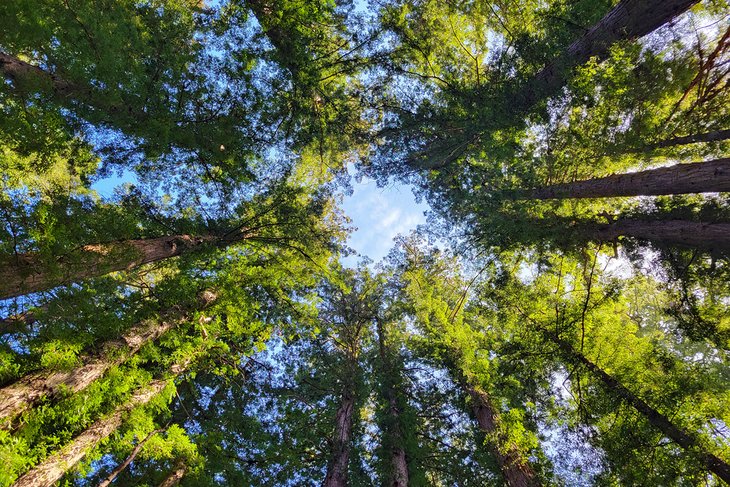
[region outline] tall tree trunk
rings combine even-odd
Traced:
[[[298,39],[295,37],[296,33],[288,32],[281,26],[281,14],[287,15],[285,12],[276,12],[276,2],[269,0],[246,0],[246,3],[252,11],[261,26],[264,33],[276,50],[277,59],[290,73],[296,77],[302,69],[302,63],[306,61],[306,46],[297,46]]]
[[[178,466],[158,487],[173,487],[179,484],[187,472],[187,466],[183,464]]]
[[[652,221],[626,218],[622,218],[605,225],[597,225],[588,231],[589,237],[593,240],[601,242],[612,242],[623,236],[630,237],[659,244],[679,246],[726,252],[730,249],[730,223],[707,223],[682,220]]]
[[[218,238],[211,236],[196,237],[189,235],[175,235],[146,239],[129,240],[111,243],[85,245],[57,259],[54,264],[57,269],[51,269],[38,254],[21,254],[10,258],[0,265],[0,299],[5,299],[50,289],[54,287],[118,271],[129,270],[144,264],[158,261],[177,256],[197,248],[206,243],[216,242]]]
[[[16,481],[13,487],[50,487],[60,480],[67,471],[84,458],[86,454],[120,427],[128,412],[138,406],[146,404],[157,395],[169,384],[170,380],[154,380],[146,387],[140,389],[123,405],[118,408],[110,415],[97,421],[77,437],[69,444],[42,462]],[[180,374],[183,370],[178,367],[175,373]]]
[[[97,487],[108,487],[116,478],[119,474],[125,470],[130,463],[134,460],[141,450],[145,443],[155,435],[164,430],[160,429],[156,429],[151,432],[143,439],[139,441],[132,451],[123,462],[114,469],[105,480],[100,483]]]
[[[488,394],[480,388],[471,385],[463,374],[457,374],[459,378],[458,382],[471,399],[474,413],[480,429],[486,434],[488,448],[496,460],[507,486],[512,487],[536,487],[541,485],[537,479],[534,471],[516,445],[509,442],[504,433],[500,429],[500,414],[495,408]]]
[[[342,396],[340,405],[337,411],[335,419],[335,431],[332,440],[332,455],[328,464],[326,476],[322,487],[345,487],[347,484],[349,459],[351,446],[353,422],[353,418],[355,403],[355,394],[352,386],[347,386]]]
[[[408,487],[409,481],[408,461],[404,446],[405,441],[398,400],[398,393],[395,382],[397,373],[393,364],[392,357],[393,351],[387,347],[384,327],[382,322],[377,320],[379,350],[384,398],[387,404],[387,415],[388,419],[387,430],[382,433],[388,436],[390,450],[391,476],[388,484],[392,487]]]
[[[561,352],[567,360],[581,364],[587,369],[601,382],[608,391],[634,407],[638,411],[645,416],[649,422],[666,436],[698,458],[707,469],[726,482],[730,483],[730,465],[715,455],[707,451],[694,434],[686,431],[676,425],[666,416],[651,406],[628,389],[616,379],[573,348],[571,344],[546,330],[541,329],[542,334],[550,340],[558,345]]]
[[[70,371],[42,372],[31,374],[0,390],[0,429],[9,428],[14,418],[44,398],[51,398],[63,390],[75,393],[83,390],[100,378],[112,367],[120,364],[136,353],[146,344],[153,341],[172,328],[190,318],[189,310],[173,309],[165,313],[160,322],[152,324],[145,322],[136,325],[118,340],[111,340],[100,346],[101,352],[81,358],[83,365]],[[199,298],[201,309],[214,302],[217,297],[212,291],[204,291]]]
[[[730,191],[730,157],[710,161],[681,164],[631,173],[617,174],[593,179],[546,186],[530,190],[520,190],[516,192],[515,199],[539,199],[537,200],[572,198],[595,198],[629,196],[642,196],[721,192]]]
[[[0,51],[0,74],[5,78],[13,82],[17,88],[23,91],[37,91],[39,90],[52,93],[55,97],[65,99],[81,96],[89,96],[90,90],[81,87],[45,70],[4,52]]]
[[[519,92],[516,99],[518,107],[526,110],[542,99],[555,94],[565,83],[569,76],[571,69],[586,62],[594,56],[603,61],[607,56],[611,45],[618,41],[637,39],[659,28],[696,4],[700,0],[622,0],[580,38],[574,42],[559,56],[546,66],[530,81]]]
[[[717,142],[730,139],[730,129],[720,130],[703,133],[671,138],[654,143],[646,145],[637,150],[642,151],[648,151],[656,149],[704,142]]]

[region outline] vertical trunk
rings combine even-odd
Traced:
[[[696,134],[668,139],[647,145],[638,150],[648,151],[656,149],[704,142],[717,142],[730,139],[730,129],[725,130],[719,130],[700,134]]]
[[[276,50],[277,56],[277,60],[296,77],[302,68],[301,63],[305,61],[306,55],[306,47],[296,44],[301,40],[296,37],[297,32],[287,32],[281,25],[287,14],[285,11],[276,11],[276,2],[268,0],[247,0],[246,3],[252,11],[261,26],[264,33]]]
[[[487,393],[477,387],[470,385],[463,376],[459,382],[471,399],[475,416],[480,429],[486,434],[490,451],[494,456],[504,477],[507,487],[536,487],[541,484],[537,479],[534,471],[516,445],[509,443],[499,427],[500,420],[499,415]]]
[[[730,247],[730,223],[708,223],[680,220],[650,221],[624,218],[605,225],[596,226],[588,232],[594,241],[611,242],[622,236],[630,237],[658,244],[673,245],[719,251],[727,251]]]
[[[350,455],[353,418],[355,403],[355,394],[351,385],[346,388],[342,396],[340,405],[337,411],[335,419],[335,429],[334,436],[332,440],[332,455],[328,464],[326,476],[322,487],[344,487],[347,485],[349,457]]]
[[[187,472],[187,466],[183,465],[179,465],[158,487],[173,487],[179,484]]]
[[[11,258],[0,265],[0,299],[5,299],[50,289],[54,287],[104,275],[116,271],[130,270],[141,265],[177,256],[208,243],[216,241],[215,236],[195,237],[188,235],[175,235],[148,239],[129,240],[105,244],[97,244],[85,245],[57,259],[54,265],[58,269],[50,269],[37,254],[21,254]]]
[[[518,93],[517,102],[519,107],[526,110],[542,99],[556,93],[565,83],[572,68],[586,62],[593,57],[598,57],[600,61],[607,56],[610,46],[618,41],[636,39],[652,32],[695,5],[700,0],[622,0],[584,35],[569,46],[566,51],[546,66]]]
[[[135,407],[146,404],[164,389],[170,381],[157,380],[152,382],[146,387],[139,390],[123,405],[118,408],[110,415],[97,421],[58,452],[49,457],[19,479],[12,485],[16,487],[50,487],[60,480],[67,471],[82,459],[86,454],[120,427],[127,413]]]
[[[545,330],[541,330],[544,336],[558,345],[561,352],[567,360],[580,363],[594,375],[604,385],[605,389],[629,404],[646,417],[649,422],[666,436],[698,458],[707,469],[726,482],[730,483],[730,465],[715,455],[707,451],[694,434],[686,431],[676,425],[665,415],[661,413],[633,393],[617,380],[573,348],[569,343]]]
[[[182,310],[169,310],[159,323],[152,324],[144,322],[134,327],[117,340],[112,340],[101,345],[101,352],[95,355],[82,358],[83,365],[73,370],[31,374],[0,390],[0,429],[11,427],[12,419],[44,398],[53,398],[61,389],[74,393],[81,391],[100,378],[112,367],[121,363],[140,350],[145,344],[153,341],[178,324],[189,320],[189,313]],[[215,301],[216,295],[211,290],[201,294],[200,304],[203,308]]]
[[[388,435],[390,450],[391,476],[388,484],[392,487],[407,487],[409,483],[409,477],[407,457],[404,446],[405,442],[398,401],[398,395],[394,381],[396,372],[393,366],[391,358],[392,351],[387,349],[384,327],[379,319],[377,323],[379,349],[384,398],[387,404],[387,415],[389,420],[384,435]]]
[[[547,186],[531,190],[518,191],[515,199],[536,199],[540,200],[570,198],[596,198],[609,197],[665,195],[730,191],[730,157],[716,160],[677,165],[624,174],[619,174],[587,180]]]
[[[146,442],[156,434],[162,431],[162,429],[156,429],[149,433],[145,438],[138,442],[138,443],[124,461],[113,470],[106,479],[99,484],[98,487],[108,487],[116,478],[120,473],[124,471],[127,467],[136,457],[139,453]]]

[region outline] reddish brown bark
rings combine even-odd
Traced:
[[[181,465],[176,468],[158,487],[173,487],[179,484],[187,472],[187,466]]]
[[[67,471],[81,460],[92,449],[102,441],[108,437],[121,426],[126,415],[133,408],[147,403],[164,389],[170,381],[162,380],[157,380],[152,382],[146,387],[139,390],[123,405],[118,408],[110,415],[97,421],[77,437],[69,444],[42,462],[16,481],[13,487],[50,487],[60,480]],[[177,373],[183,372],[180,369]]]
[[[696,143],[718,142],[730,139],[730,129],[726,130],[719,130],[700,134],[696,134],[668,139],[644,146],[641,150],[651,150],[659,148],[663,148]]]
[[[730,223],[706,223],[681,220],[652,221],[633,219],[620,219],[608,224],[598,226],[591,231],[591,236],[593,240],[601,242],[612,242],[623,236],[630,237],[659,244],[674,245],[710,250],[725,251],[730,250]]]
[[[480,389],[462,381],[462,385],[471,398],[474,412],[479,427],[487,436],[487,443],[491,452],[494,456],[504,477],[507,487],[536,487],[541,485],[537,479],[534,471],[519,450],[517,446],[508,442],[499,426],[500,420],[498,411],[494,407],[487,393]]]
[[[613,175],[587,180],[541,187],[532,190],[518,191],[515,199],[537,199],[598,198],[609,197],[665,195],[730,191],[730,157],[716,160],[683,164],[631,173]]]
[[[216,238],[211,236],[197,237],[189,235],[175,235],[146,239],[129,240],[111,243],[86,245],[57,259],[52,270],[37,254],[22,254],[12,257],[0,265],[0,300],[42,291],[58,286],[118,271],[129,270],[144,264],[158,261],[177,256],[197,248],[206,243],[215,242]]]
[[[699,459],[708,470],[726,482],[730,483],[730,465],[715,455],[707,451],[703,445],[699,442],[695,434],[688,432],[676,425],[666,416],[637,396],[617,380],[577,351],[566,341],[545,330],[541,330],[544,336],[558,345],[561,352],[569,361],[580,363],[594,375],[603,384],[607,391],[625,401],[646,417],[649,422],[666,436]]]
[[[344,487],[347,485],[349,461],[355,402],[355,395],[349,388],[342,395],[341,402],[336,414],[335,421],[335,431],[332,440],[332,454],[328,464],[326,476],[322,486],[327,487]]]
[[[556,93],[565,83],[572,68],[588,61],[591,57],[596,57],[600,60],[605,59],[611,45],[618,41],[637,39],[659,28],[696,4],[699,0],[622,0],[580,38],[574,42],[558,57],[540,71],[520,92],[517,97],[519,108],[528,109],[540,100]]]
[[[40,401],[44,398],[51,398],[63,390],[74,393],[83,390],[100,378],[112,367],[120,364],[136,353],[146,344],[153,341],[178,324],[191,318],[188,312],[176,308],[167,312],[160,322],[152,323],[144,322],[134,327],[117,340],[108,341],[100,346],[101,351],[93,355],[88,355],[81,358],[83,365],[69,371],[43,372],[31,374],[0,390],[0,428],[9,428],[14,418]],[[212,291],[205,291],[200,297],[201,308],[211,304],[217,297]]]

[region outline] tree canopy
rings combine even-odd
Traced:
[[[0,486],[374,486],[507,486],[730,485],[730,8],[722,0],[463,0],[5,0],[0,12]],[[353,222],[342,208],[343,198],[362,180],[408,185],[429,207],[427,223],[395,239],[389,254],[376,263],[347,246]]]

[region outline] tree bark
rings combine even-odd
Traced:
[[[108,487],[116,478],[120,473],[124,471],[127,467],[136,457],[139,453],[146,442],[156,434],[162,431],[162,429],[156,429],[151,432],[134,447],[132,451],[123,462],[114,469],[105,480],[100,483],[97,487]]]
[[[659,244],[670,245],[726,252],[730,249],[730,223],[708,223],[679,220],[653,221],[624,218],[608,224],[597,226],[588,232],[591,240],[602,242],[612,242],[623,236]]]
[[[699,134],[694,134],[680,137],[676,137],[645,145],[638,150],[644,151],[648,151],[656,149],[698,143],[717,142],[730,139],[730,129],[725,130],[720,130]]]
[[[118,340],[109,341],[103,344],[99,353],[82,357],[83,365],[70,371],[42,372],[31,374],[0,390],[0,429],[6,429],[12,426],[12,419],[45,398],[52,398],[62,390],[74,393],[83,390],[100,378],[112,367],[120,364],[136,353],[146,344],[155,340],[172,328],[190,318],[190,312],[179,309],[174,309],[167,312],[159,323],[152,324],[145,322],[137,325],[127,332]],[[200,307],[203,308],[215,301],[216,295],[211,291],[206,291],[200,295]]]
[[[334,436],[332,440],[332,455],[328,464],[326,476],[323,483],[323,487],[346,487],[348,478],[348,470],[353,422],[353,418],[355,403],[355,393],[349,385],[342,396],[340,405],[337,411],[335,419],[335,429]]]
[[[466,379],[462,377],[459,381],[471,399],[475,416],[480,429],[487,435],[487,442],[490,451],[496,460],[507,486],[512,487],[536,487],[541,485],[537,479],[534,471],[519,450],[516,445],[507,443],[504,433],[499,429],[500,417],[499,413],[495,408],[488,394],[479,388],[470,385]]]
[[[175,235],[146,239],[129,240],[111,243],[85,245],[57,259],[55,265],[59,268],[54,273],[38,254],[22,254],[12,257],[6,262],[0,265],[0,300],[42,291],[58,286],[71,283],[117,271],[130,270],[144,264],[158,261],[177,256],[197,248],[206,243],[215,242],[218,238],[211,236],[196,237],[189,235]]]
[[[168,384],[169,380],[154,380],[147,387],[139,389],[126,403],[118,408],[110,415],[97,421],[77,437],[68,445],[42,462],[16,481],[13,487],[50,487],[60,480],[67,471],[81,460],[91,450],[102,441],[108,437],[121,426],[127,413],[136,407],[146,404],[164,389]],[[183,371],[179,369],[178,374]]]
[[[520,109],[527,110],[539,101],[558,92],[567,80],[571,69],[586,62],[594,56],[603,61],[607,56],[611,45],[620,40],[633,40],[650,33],[672,20],[696,4],[700,0],[622,0],[585,34],[569,46],[564,52],[545,67],[518,92],[516,100]]]
[[[179,484],[187,472],[187,466],[183,465],[179,465],[158,487],[173,487]]]
[[[398,392],[394,383],[396,373],[391,359],[392,351],[387,348],[384,326],[379,319],[377,323],[379,350],[383,388],[383,394],[387,404],[387,415],[389,419],[387,429],[383,434],[389,436],[390,449],[391,477],[388,484],[392,487],[408,487],[409,481],[408,461],[404,446],[405,440],[398,402]]]
[[[67,99],[82,95],[87,97],[90,91],[78,86],[56,75],[4,52],[0,51],[0,73],[7,79],[13,82],[16,87],[22,91],[27,91],[27,89],[32,87],[34,91],[40,88],[43,91],[48,91],[58,98]]]
[[[637,396],[617,380],[577,351],[566,341],[545,330],[541,330],[542,334],[558,345],[561,352],[568,360],[582,364],[588,370],[600,381],[608,391],[634,407],[638,411],[645,416],[650,423],[665,435],[683,448],[696,456],[708,470],[726,482],[730,483],[730,465],[715,455],[707,451],[694,434],[686,431],[676,425],[665,415],[661,413]]]
[[[710,161],[681,164],[631,173],[613,175],[581,181],[546,186],[530,190],[518,190],[514,199],[539,199],[599,198],[610,197],[666,195],[730,191],[730,157]]]

